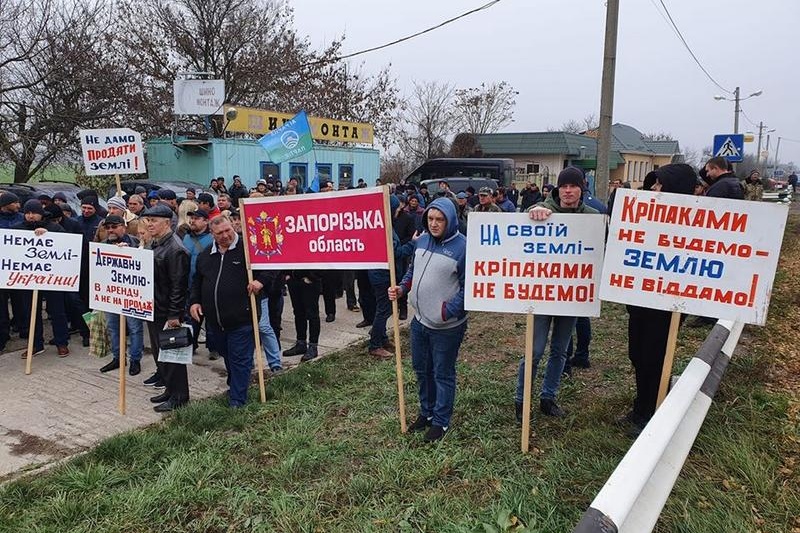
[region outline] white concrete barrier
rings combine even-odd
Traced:
[[[660,407],[613,472],[575,529],[573,533],[643,533],[652,531],[672,489],[705,418],[741,334],[743,324],[719,320]]]

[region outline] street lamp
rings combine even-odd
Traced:
[[[735,101],[734,134],[738,134],[739,117],[740,111],[740,102],[756,96],[760,96],[763,92],[761,89],[751,94],[744,98],[740,98],[740,87],[736,86],[734,93],[734,100],[720,95],[715,95],[714,99],[719,101],[720,100]]]

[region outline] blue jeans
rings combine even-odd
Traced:
[[[140,361],[142,357],[143,349],[143,320],[130,317],[126,317],[126,322],[127,336],[130,340],[130,350],[128,354],[131,362]],[[114,360],[119,360],[120,356],[120,315],[106,312],[105,316],[110,337],[112,355]]]
[[[370,335],[369,346],[369,350],[379,349],[389,341],[386,332],[387,319],[392,315],[392,306],[388,296],[389,283],[382,283],[377,285],[373,284],[372,289],[375,296],[376,307]]]
[[[546,348],[548,335],[552,322],[552,329],[551,350],[544,376],[541,394],[541,398],[554,400],[557,394],[566,358],[566,347],[576,322],[576,317],[572,317],[541,315],[535,315],[534,320],[534,337],[533,356],[534,360],[533,379],[535,379],[539,362],[543,355]],[[518,378],[515,398],[516,402],[523,402],[525,362],[524,357],[519,364]]]
[[[261,316],[259,322],[259,331],[260,339],[265,355],[268,366],[271,370],[282,368],[280,346],[276,335],[270,323],[269,308],[269,299],[265,296],[261,301]]]
[[[246,404],[250,378],[254,364],[254,358],[255,344],[253,328],[250,324],[229,330],[221,330],[207,324],[207,329],[213,331],[216,347],[224,360],[228,376],[227,382],[229,386],[229,405],[234,408]]]
[[[412,365],[417,377],[420,403],[420,415],[431,419],[434,425],[448,428],[452,414],[456,389],[456,363],[459,349],[467,327],[466,321],[458,326],[443,330],[430,329],[421,324],[418,320],[413,319],[410,326],[411,338]]]

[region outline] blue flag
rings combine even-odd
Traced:
[[[303,110],[296,115],[282,126],[261,137],[258,142],[269,154],[271,161],[277,163],[286,161],[313,150],[313,142],[310,125],[305,111]]]

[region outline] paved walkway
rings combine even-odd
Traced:
[[[34,357],[31,376],[24,375],[25,361],[19,357],[26,344],[18,339],[9,342],[6,353],[0,354],[0,482],[84,451],[113,435],[152,424],[161,420],[165,416],[154,412],[148,399],[160,390],[144,386],[141,381],[150,376],[155,367],[149,351],[143,355],[141,375],[134,377],[127,376],[127,415],[120,415],[117,408],[118,390],[118,371],[102,374],[98,370],[109,358],[99,359],[89,356],[87,348],[80,347],[80,336],[74,335],[71,340],[71,356],[64,358],[57,357],[55,346],[48,346],[44,354]],[[362,319],[361,313],[347,311],[344,299],[337,301],[337,317],[334,323],[325,323],[323,314],[320,344],[320,355],[328,354],[366,338],[369,328],[357,329],[354,325]],[[209,361],[205,347],[200,347],[189,370],[190,389],[193,400],[221,394],[226,390],[223,360]],[[287,296],[284,314],[282,345],[285,350],[295,341],[291,306]],[[290,368],[299,364],[300,356],[284,359],[284,367]]]

